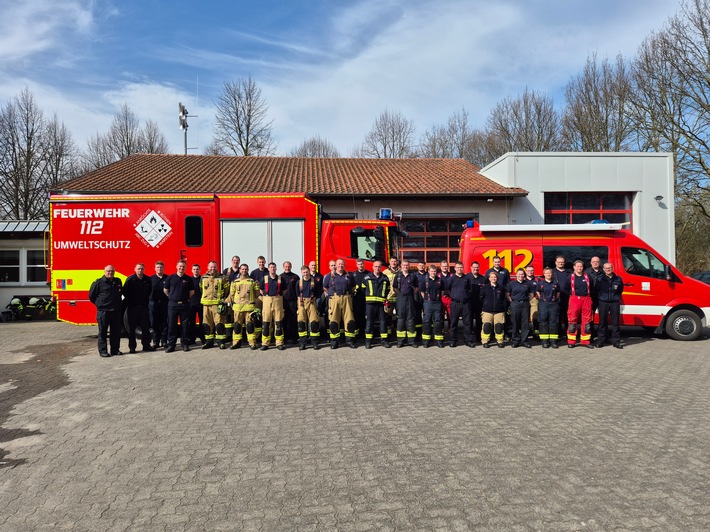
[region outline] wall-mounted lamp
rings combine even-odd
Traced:
[[[486,201],[490,203],[491,202],[493,202],[493,198],[488,198]]]
[[[654,200],[660,203],[663,199],[664,199],[662,195],[656,195],[654,198]]]
[[[371,200],[367,198],[365,199],[364,200],[365,203],[369,203]]]

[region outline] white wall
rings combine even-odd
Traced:
[[[483,175],[505,186],[517,186],[529,191],[527,198],[514,198],[505,223],[516,224],[544,224],[544,192],[629,192],[633,194],[632,213],[633,232],[647,242],[674,265],[675,258],[674,201],[674,174],[671,154],[665,153],[507,153],[481,170]],[[657,202],[655,196],[663,196],[663,201]]]

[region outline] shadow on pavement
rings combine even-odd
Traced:
[[[10,453],[3,448],[2,444],[17,439],[40,434],[42,432],[23,429],[7,429],[2,426],[12,415],[12,411],[15,406],[24,402],[45,392],[59,389],[69,384],[69,377],[61,368],[80,352],[92,346],[95,341],[88,337],[82,340],[49,345],[29,346],[13,352],[34,353],[32,357],[22,363],[0,364],[1,384],[10,384],[13,388],[0,394],[0,468],[7,467],[14,467],[24,463],[24,459],[10,459],[4,458]]]

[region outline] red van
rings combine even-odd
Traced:
[[[695,340],[701,336],[703,327],[707,327],[710,314],[710,286],[684,275],[645,242],[619,224],[564,224],[504,226],[500,225],[480,225],[476,222],[469,222],[460,239],[460,259],[467,269],[473,261],[479,261],[482,273],[493,265],[493,256],[501,256],[503,266],[513,272],[530,264],[534,266],[536,275],[541,276],[544,266],[554,267],[556,257],[562,255],[567,259],[566,267],[571,269],[573,262],[579,259],[589,266],[591,257],[598,256],[604,262],[613,264],[615,273],[621,276],[625,286],[621,308],[621,324],[651,328],[657,333],[665,332],[672,338],[678,340]]]

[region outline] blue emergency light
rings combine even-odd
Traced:
[[[473,228],[474,226],[474,220],[467,220],[465,225],[467,229],[468,228]]]
[[[393,213],[392,209],[388,208],[381,208],[379,212],[379,219],[382,220],[392,220],[393,218]]]

